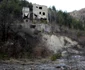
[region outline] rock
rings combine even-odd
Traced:
[[[77,45],[78,43],[76,41],[72,41],[70,38],[66,37],[64,39],[69,43],[72,45]]]
[[[63,58],[64,57],[68,55],[67,51],[63,51],[61,54]]]
[[[63,48],[66,48],[74,46],[78,44],[77,42],[72,40],[72,39],[69,38],[64,36],[59,36],[55,35],[51,34],[53,35],[46,34],[42,34],[42,39],[44,42],[45,45],[46,43],[47,48],[55,53],[59,50]]]
[[[81,52],[74,49],[68,48],[68,51],[69,53],[78,54]]]
[[[68,68],[70,67],[65,64],[59,64],[55,67],[62,70],[64,70]]]
[[[46,45],[48,48],[49,49],[55,52],[55,54],[57,50],[61,49],[62,46],[63,48],[64,42],[64,41],[62,37],[59,37],[55,35],[43,35],[43,36],[42,40],[43,38],[46,43]]]

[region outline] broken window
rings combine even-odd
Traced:
[[[28,22],[28,19],[26,19],[26,22]]]
[[[41,12],[38,13],[41,14]]]
[[[39,16],[35,14],[34,14],[35,17]]]
[[[35,25],[30,25],[30,28],[35,28],[37,26]]]
[[[45,12],[43,12],[43,15],[45,15]]]
[[[44,18],[44,20],[47,20],[47,18]]]
[[[39,7],[39,9],[42,9],[42,7]]]
[[[25,13],[23,19],[27,19],[28,17],[28,15],[25,15]]]
[[[35,7],[38,8],[38,6]]]

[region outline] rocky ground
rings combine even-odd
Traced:
[[[19,27],[21,28],[19,30],[14,27],[13,26],[14,30],[12,31],[17,32],[19,31],[18,35],[24,39],[29,40],[29,43],[33,44],[33,41],[36,42],[34,41],[38,42],[35,40],[34,40],[37,36],[39,38],[40,35],[42,37],[40,38],[42,41],[41,45],[43,44],[45,46],[50,50],[54,52],[55,53],[58,51],[56,50],[60,50],[62,55],[62,57],[61,58],[56,60],[57,61],[52,61],[48,59],[44,60],[45,61],[41,60],[36,61],[32,60],[34,61],[22,60],[16,60],[0,61],[0,70],[85,70],[85,63],[84,48],[82,48],[78,42],[74,40],[76,37],[74,36],[76,36],[73,32],[73,36],[72,36],[72,32],[69,33],[68,29],[66,30],[62,29],[62,31],[58,29],[57,28],[57,32],[56,34],[53,30],[54,33],[50,33],[46,32],[40,34],[36,36],[37,33],[36,32],[36,29],[30,29],[27,27],[23,28]],[[81,43],[84,38],[85,41],[84,37],[81,41],[80,39]],[[37,32],[41,32],[39,31],[37,31]],[[29,35],[29,37],[26,36]],[[75,37],[75,38],[71,38],[74,37]],[[70,37],[71,35],[72,37]],[[65,33],[62,33],[63,32]],[[33,38],[30,38],[31,37]]]
[[[48,59],[44,60],[40,60],[36,61],[32,60],[34,61],[30,61],[23,59],[25,60],[12,60],[0,61],[0,70],[85,70],[85,56],[83,55],[84,51],[84,49],[82,49],[80,45],[76,41],[71,39],[70,37],[69,39],[70,34],[68,37],[65,35],[63,35],[64,33],[60,35],[60,33],[58,34],[51,34],[47,33],[46,35],[46,33],[42,33],[42,38],[43,42],[47,47],[49,49],[55,52],[55,54],[58,49],[62,49],[63,47],[63,50],[60,50],[62,55],[62,56],[61,58],[56,60],[57,61],[52,61]],[[24,28],[22,31],[26,33],[28,36],[28,34],[33,35],[32,33],[27,30],[29,29]],[[23,36],[22,32],[21,34],[20,32],[20,36]],[[16,33],[16,31],[15,29],[17,28],[14,29]],[[35,37],[33,36],[32,36],[33,38]]]
[[[48,63],[35,63],[31,64],[30,62],[30,64],[26,64],[14,63],[10,63],[0,62],[0,70],[85,70],[85,58],[79,55],[72,56],[72,59],[69,60],[65,59],[59,59],[54,62]],[[83,58],[84,58],[84,59],[83,60]]]
[[[52,61],[49,59],[41,59],[37,60],[39,59],[35,60],[31,60],[23,59],[19,60],[21,59],[17,60],[13,59],[10,60],[0,61],[0,70],[85,70],[85,60],[84,51],[81,49],[76,48],[75,50],[75,46],[74,48],[70,48],[62,50],[63,51],[62,54],[63,56],[59,59],[54,60],[56,61]],[[71,52],[72,51],[74,52]]]

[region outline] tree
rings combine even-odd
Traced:
[[[29,2],[25,0],[21,0],[20,3],[21,6],[24,7],[29,7],[31,12],[32,10],[32,3]]]
[[[73,29],[85,30],[85,25],[83,24],[82,23],[80,20],[77,20],[71,16],[70,15],[69,13],[61,11],[62,10],[57,11],[55,7],[56,6],[52,6],[52,8],[49,8],[48,11],[48,16],[49,22],[54,23],[52,22],[59,24],[61,26],[67,26],[69,28],[73,28],[71,29],[75,28]]]
[[[57,12],[57,23],[60,25],[64,25],[64,19],[63,12],[61,10]]]
[[[57,14],[56,9],[54,5],[53,7],[48,9],[48,16],[49,22],[56,22],[56,16],[57,18],[56,14],[56,12]]]
[[[55,6],[52,6],[52,10],[55,11],[56,11],[56,10]]]
[[[9,30],[10,24],[17,20],[19,20],[19,19],[21,16],[21,8],[20,4],[19,6],[20,2],[19,0],[3,0],[0,5],[0,24],[1,36],[2,40],[1,38],[2,41],[6,41],[7,37],[7,34]]]

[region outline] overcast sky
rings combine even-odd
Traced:
[[[46,5],[46,6],[50,7],[54,5],[58,11],[59,10],[70,12],[74,10],[78,10],[84,8],[85,8],[85,0],[27,0],[30,2],[42,5]]]

